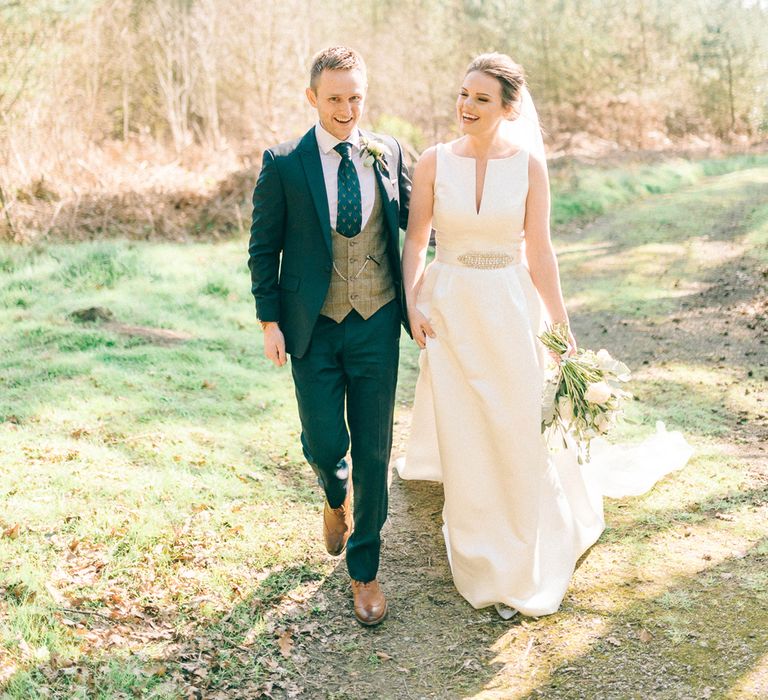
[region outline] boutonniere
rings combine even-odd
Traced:
[[[387,164],[385,155],[392,156],[392,152],[387,145],[381,142],[367,139],[361,136],[361,147],[364,152],[363,161],[363,165],[367,167],[372,167],[375,161],[378,163],[384,173],[388,174]]]

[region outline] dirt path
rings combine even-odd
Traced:
[[[738,177],[721,177],[674,195],[649,199],[600,219],[566,240],[562,274],[587,277],[596,268],[606,273],[602,285],[622,285],[622,267],[661,244],[658,288],[664,291],[661,306],[612,306],[609,299],[579,306],[573,317],[580,344],[597,348],[606,344],[636,370],[638,396],[673,424],[678,416],[698,455],[684,472],[667,479],[648,496],[607,503],[608,530],[581,562],[560,612],[545,618],[502,622],[492,610],[474,611],[452,586],[440,531],[442,496],[440,485],[393,480],[381,576],[390,600],[390,616],[383,626],[369,631],[354,624],[343,563],[323,582],[306,582],[301,591],[269,613],[276,639],[289,637],[293,644],[288,655],[266,648],[271,680],[261,688],[267,696],[347,699],[378,698],[768,698],[768,498],[768,393],[768,263],[748,236],[768,221],[768,172],[756,170]],[[676,217],[699,217],[695,235],[662,227],[661,234],[629,241],[614,234],[630,220],[649,222],[668,210]],[[405,404],[398,412],[396,452],[401,454],[410,416]],[[602,242],[599,268],[580,262],[576,252]],[[566,287],[569,298],[588,288],[589,279]],[[695,258],[703,249],[709,263],[697,268]],[[688,249],[678,250],[686,234]]]

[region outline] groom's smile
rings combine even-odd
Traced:
[[[346,140],[355,128],[363,114],[365,98],[367,90],[367,77],[361,69],[350,70],[324,70],[318,78],[315,85],[307,88],[306,95],[311,105],[317,110],[320,123],[323,128],[339,140]]]

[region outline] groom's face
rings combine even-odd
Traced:
[[[362,115],[367,88],[367,79],[365,73],[357,68],[349,70],[324,70],[318,78],[314,87],[307,88],[306,93],[310,104],[317,110],[320,123],[328,132],[340,140],[346,140],[358,123]]]

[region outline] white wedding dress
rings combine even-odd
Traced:
[[[454,154],[448,144],[437,146],[433,225],[436,231],[436,259],[427,266],[417,305],[431,322],[436,335],[421,354],[411,431],[405,459],[395,464],[402,478],[442,481],[444,488],[443,532],[456,589],[476,608],[501,603],[532,617],[552,613],[559,608],[578,558],[597,540],[604,528],[602,497],[644,492],[661,476],[684,465],[692,452],[681,435],[662,431],[636,448],[596,445],[591,463],[579,467],[573,449],[550,454],[540,430],[545,353],[537,337],[542,328],[542,307],[522,254],[525,206],[528,189],[528,152],[488,162],[479,213],[475,204],[475,160]]]

